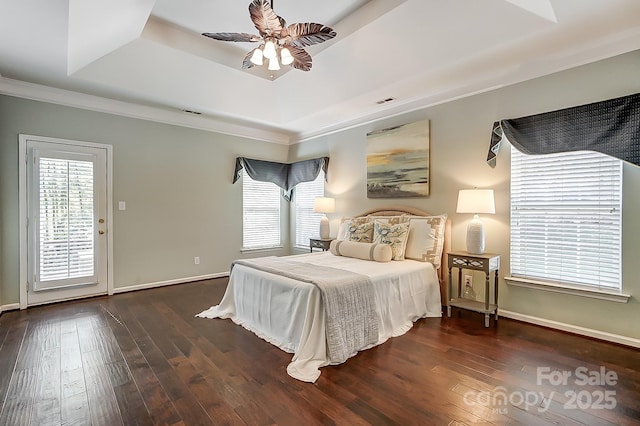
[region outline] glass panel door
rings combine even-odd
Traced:
[[[28,303],[32,304],[106,293],[107,288],[106,271],[106,168],[106,154],[104,149],[33,141],[29,141],[27,149],[28,159],[29,223],[29,276]]]

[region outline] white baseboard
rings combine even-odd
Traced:
[[[197,281],[220,278],[229,276],[229,272],[221,272],[223,273],[210,274],[198,276],[187,277],[178,279],[156,282],[142,284],[124,287],[114,288],[113,294],[154,288]],[[20,309],[20,303],[14,303],[12,304],[0,305],[0,313],[7,311]]]
[[[602,340],[620,344],[637,348],[640,348],[640,339],[620,335],[578,326],[523,314],[515,312],[499,309],[499,316],[513,319],[546,327],[569,332]]]
[[[19,303],[12,303],[14,304],[10,304],[2,305],[0,307],[0,313],[3,312],[13,310],[19,310],[20,308],[20,307]]]
[[[148,289],[166,286],[171,285],[218,278],[227,277],[229,276],[229,272],[221,272],[223,273],[209,274],[205,275],[188,277],[171,280],[141,284],[123,287],[114,288],[113,292],[114,294],[127,292]]]

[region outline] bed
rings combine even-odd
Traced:
[[[330,251],[280,257],[267,257],[234,261],[232,266],[228,286],[220,303],[198,314],[201,318],[227,318],[294,356],[286,370],[290,376],[305,382],[314,382],[320,377],[320,367],[344,362],[359,351],[381,344],[390,338],[406,333],[419,318],[441,317],[447,278],[446,262],[450,236],[450,224],[445,215],[433,215],[415,208],[402,207],[368,211],[355,217],[342,219],[337,240],[332,242]],[[377,237],[391,230],[406,230],[404,250],[400,256],[393,244],[378,244],[362,240],[358,232],[374,226]],[[373,259],[374,248],[377,257],[385,249],[380,262]],[[388,261],[389,252],[396,260]]]

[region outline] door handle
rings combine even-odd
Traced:
[[[97,232],[101,235],[105,234],[105,231],[104,230],[100,230]]]

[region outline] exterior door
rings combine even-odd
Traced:
[[[26,141],[27,207],[28,212],[27,229],[27,306],[96,295],[107,294],[108,287],[107,190],[107,149],[96,146],[33,139]]]

